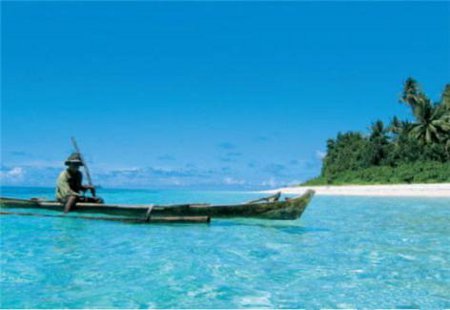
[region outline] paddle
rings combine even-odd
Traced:
[[[88,185],[93,187],[92,179],[91,178],[88,167],[80,150],[76,141],[74,137],[71,137],[72,143],[77,153],[79,153],[81,161],[83,165],[88,181]],[[92,192],[93,197],[96,197],[95,190]]]

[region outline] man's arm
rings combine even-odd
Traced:
[[[82,185],[82,177],[83,177],[80,171],[79,173],[79,184],[80,188],[83,192],[87,192],[85,191],[90,190],[93,196],[95,196],[96,193],[95,188],[94,186],[88,185]]]
[[[95,192],[95,188],[94,186],[86,185],[82,185],[82,191],[85,192],[88,190],[90,190],[93,196],[95,196],[96,190]]]

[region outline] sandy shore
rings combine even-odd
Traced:
[[[450,183],[443,183],[439,184],[410,184],[388,185],[362,185],[340,186],[310,186],[288,187],[264,191],[264,193],[275,193],[280,191],[285,194],[302,194],[308,189],[312,189],[316,191],[316,195],[329,195],[352,196],[384,196],[415,197],[446,197],[450,198]]]

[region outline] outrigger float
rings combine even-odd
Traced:
[[[0,215],[12,215],[79,218],[93,220],[107,220],[134,223],[208,223],[211,218],[255,218],[279,220],[294,220],[300,218],[313,196],[315,191],[309,190],[302,195],[297,197],[280,200],[281,193],[241,204],[227,205],[193,204],[161,205],[121,205],[90,203],[77,203],[68,216],[61,214],[64,210],[64,206],[61,202],[35,199],[0,198]],[[6,208],[23,209],[31,210],[34,209],[59,211],[59,214],[48,214],[13,212],[5,211]],[[94,214],[101,214],[115,217],[107,217],[91,216]],[[78,213],[84,213],[90,215],[88,216],[82,216]]]

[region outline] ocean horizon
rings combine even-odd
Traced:
[[[97,196],[104,198],[106,203],[125,204],[147,204],[151,203],[164,204],[171,204],[191,202],[198,202],[199,199],[209,203],[238,203],[246,201],[247,198],[260,197],[267,195],[256,190],[235,190],[195,189],[181,188],[183,189],[167,188],[150,189],[142,188],[100,188],[96,190]],[[39,187],[29,186],[0,186],[0,192],[2,197],[20,198],[22,199],[39,198],[45,200],[55,200],[55,188],[44,186]],[[89,196],[90,192],[85,194]],[[238,199],[245,199],[241,201]]]

